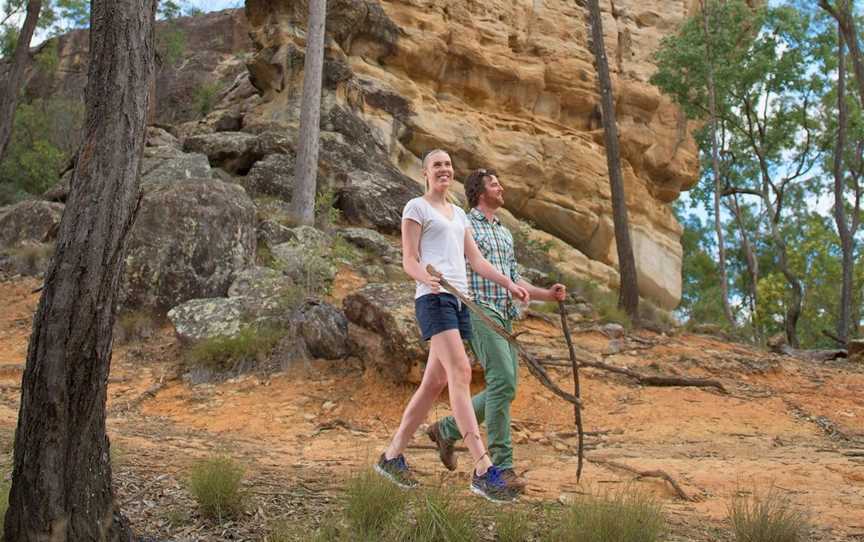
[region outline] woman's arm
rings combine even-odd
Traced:
[[[508,277],[499,271],[485,259],[476,244],[470,229],[466,229],[464,245],[465,245],[465,255],[473,270],[483,277],[496,283],[510,291],[514,296],[525,302],[530,301],[530,294],[526,289],[515,283]]]
[[[420,262],[420,240],[422,232],[422,226],[413,220],[405,218],[402,222],[402,262],[403,270],[411,277],[415,280],[426,284],[435,293],[440,292],[440,279],[429,274],[422,266]]]

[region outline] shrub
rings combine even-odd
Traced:
[[[216,371],[226,371],[231,369],[239,363],[259,360],[267,356],[283,336],[283,332],[275,329],[248,327],[241,330],[235,337],[217,337],[201,341],[186,352],[186,361],[191,365],[210,369]]]
[[[405,493],[393,484],[385,480],[370,470],[365,470],[352,478],[348,483],[345,494],[345,516],[352,531],[365,540],[378,540],[391,525],[396,517],[406,508],[407,500]]]
[[[198,504],[201,511],[205,516],[220,521],[226,517],[234,517],[242,511],[244,497],[240,485],[244,475],[244,468],[229,457],[217,456],[200,461],[192,467],[189,477],[189,489]]]
[[[316,194],[314,206],[314,214],[316,218],[316,224],[325,229],[335,225],[341,218],[341,211],[335,207],[336,195],[334,191],[328,188]]]
[[[774,487],[763,494],[755,494],[751,496],[736,494],[728,505],[728,516],[731,523],[736,542],[796,542],[804,540],[807,527],[807,521],[805,515],[801,511],[795,510],[787,497],[779,493]]]
[[[46,271],[54,250],[54,243],[37,243],[24,245],[10,249],[6,252],[10,259],[11,267],[18,273],[25,275],[36,275]]]
[[[195,90],[193,98],[194,107],[197,112],[203,116],[207,115],[212,111],[216,104],[220,86],[218,82],[211,82],[207,83],[204,83]]]
[[[595,312],[595,317],[600,321],[604,323],[619,323],[627,329],[632,328],[632,323],[629,317],[625,311],[618,307],[618,296],[617,292],[602,288],[589,280],[575,285],[574,291],[586,299],[593,308]]]
[[[159,326],[158,318],[153,314],[148,311],[142,310],[123,312],[118,318],[115,326],[114,337],[116,342],[121,343],[141,340],[150,338]]]
[[[184,53],[187,47],[187,41],[185,33],[180,27],[173,23],[157,29],[156,34],[157,51],[160,59],[166,65],[170,67],[177,67],[183,59]]]
[[[632,487],[601,495],[580,495],[563,513],[560,521],[549,537],[549,542],[651,542],[659,540],[666,530],[664,513],[660,504],[653,497],[635,490]]]
[[[457,501],[452,494],[440,489],[433,489],[421,494],[415,504],[415,514],[414,521],[405,521],[400,524],[395,535],[395,539],[401,542],[436,542],[441,541],[464,542],[471,542],[478,539],[473,529],[473,518],[466,508]]]

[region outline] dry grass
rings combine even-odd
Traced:
[[[236,517],[243,511],[244,495],[241,489],[241,482],[243,478],[245,469],[234,460],[224,456],[217,456],[200,461],[193,466],[189,475],[189,489],[204,516],[221,521],[226,518]]]
[[[795,509],[789,499],[774,487],[765,492],[748,495],[737,494],[731,500],[728,506],[728,516],[737,542],[798,542],[806,539],[805,535],[808,529],[808,522],[804,513]]]

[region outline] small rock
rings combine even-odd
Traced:
[[[322,406],[322,411],[323,409],[326,413],[327,412],[331,411],[337,407],[336,403],[332,401],[326,401]]]
[[[622,338],[625,334],[625,330],[623,326],[619,324],[615,323],[609,323],[601,326],[601,331],[611,339],[617,339]]]

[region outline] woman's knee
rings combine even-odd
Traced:
[[[467,358],[458,363],[454,363],[451,367],[448,376],[448,380],[450,380],[452,385],[462,387],[469,387],[472,379],[472,371]]]

